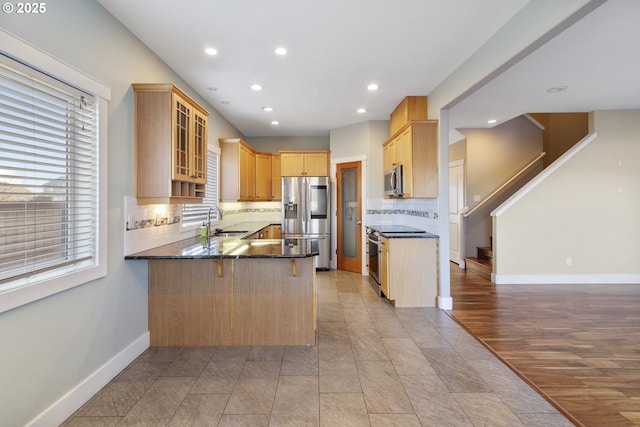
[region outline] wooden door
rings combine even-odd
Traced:
[[[238,175],[239,183],[239,200],[247,200],[249,197],[249,172],[248,170],[250,165],[249,158],[249,151],[243,144],[239,144],[239,177]]]
[[[271,154],[267,153],[256,153],[256,175],[255,179],[256,185],[256,200],[272,200],[272,169]]]
[[[206,183],[207,179],[206,173],[207,169],[207,117],[199,113],[194,109],[194,118],[192,159],[190,163],[190,172],[194,182],[199,183]]]
[[[462,211],[464,207],[464,165],[463,161],[456,161],[449,164],[449,218],[450,240],[450,260],[460,265],[464,256],[462,248]]]
[[[191,181],[190,164],[192,153],[192,146],[190,142],[192,137],[193,128],[192,117],[192,110],[188,103],[175,93],[172,95],[173,109],[172,116],[174,117],[173,154],[173,168],[172,179],[176,180],[187,181]]]
[[[278,154],[272,154],[272,168],[271,166],[272,174],[272,200],[281,200],[282,183],[281,166],[281,156]]]
[[[337,268],[358,273],[362,273],[362,214],[361,177],[361,162],[337,164]]]
[[[282,176],[303,176],[304,161],[303,158],[304,157],[302,153],[281,153],[281,172]]]
[[[304,158],[304,176],[329,176],[329,162],[327,153],[322,153],[305,153]]]
[[[247,182],[248,180],[248,200],[255,200],[256,196],[256,156],[253,151],[249,151],[248,156],[248,165],[247,169],[248,177]]]
[[[401,162],[403,166],[403,197],[412,197],[413,193],[413,138],[412,127],[410,126],[403,131],[401,144],[402,146],[402,160]],[[420,164],[415,166],[420,167]]]

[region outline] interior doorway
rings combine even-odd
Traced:
[[[362,273],[362,211],[361,178],[361,161],[337,164],[337,179],[336,183],[337,195],[337,268],[357,273]]]
[[[464,160],[460,160],[449,163],[449,224],[450,246],[450,260],[464,268],[463,233],[463,228],[462,215],[464,211],[465,202],[464,193]]]

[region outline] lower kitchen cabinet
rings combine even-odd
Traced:
[[[273,224],[271,225],[264,228],[264,229],[262,238],[267,239],[282,239],[281,225],[277,224]]]
[[[196,260],[187,259],[185,260],[149,260],[149,325],[151,346],[193,346],[232,345],[232,338],[229,332],[232,322],[231,297],[232,293],[232,260],[214,260],[210,259]]]
[[[438,254],[438,238],[391,238],[381,237],[380,276],[382,293],[397,307],[436,307],[438,276],[437,262]]]
[[[316,277],[314,257],[297,258],[197,259],[175,259],[149,260],[149,326],[151,346],[220,346],[243,345],[314,345],[316,341]]]

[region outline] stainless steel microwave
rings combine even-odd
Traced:
[[[385,171],[384,176],[384,194],[387,196],[394,196],[399,197],[403,195],[402,183],[403,181],[402,165],[398,165],[389,170]]]

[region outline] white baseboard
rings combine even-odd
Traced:
[[[150,346],[150,337],[149,332],[146,332],[89,376],[48,408],[27,424],[27,426],[40,427],[56,426],[62,423],[92,397],[96,393],[132,362]]]
[[[497,285],[504,284],[613,284],[640,284],[640,274],[604,274],[582,275],[516,275],[492,274],[492,282]]]
[[[437,307],[443,310],[451,310],[452,308],[453,302],[453,298],[451,297],[442,297],[438,296],[437,299]]]

